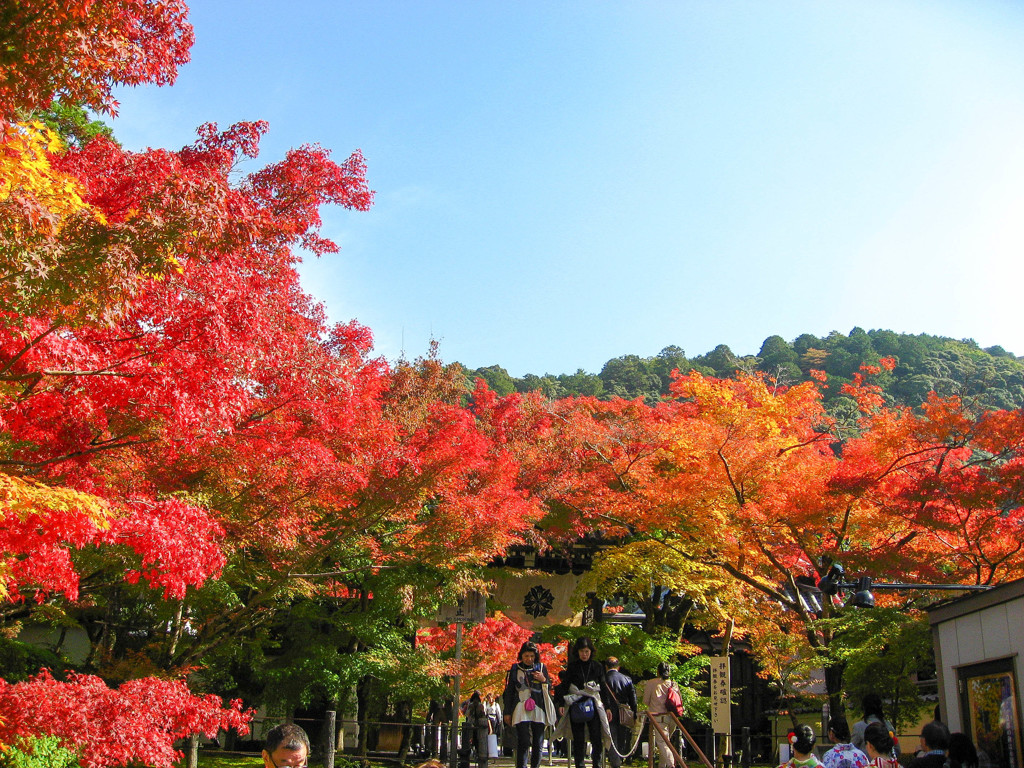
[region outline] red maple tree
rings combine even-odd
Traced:
[[[193,39],[192,27],[187,22],[187,4],[182,0],[118,0],[114,2],[100,2],[96,0],[15,0],[5,4],[0,17],[0,119],[11,119],[17,110],[31,111],[48,106],[54,98],[61,98],[99,110],[113,112],[117,105],[110,94],[113,84],[135,85],[146,83],[168,84],[175,82],[178,66],[187,62]]]

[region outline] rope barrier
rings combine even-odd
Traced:
[[[625,759],[634,753],[643,735],[643,721],[648,718],[646,713],[640,713],[636,715],[640,726],[637,730],[636,738],[633,744],[625,754],[619,751],[618,746],[614,737],[611,741],[611,748],[620,759]]]
[[[613,750],[619,758],[624,759],[633,754],[639,744],[640,740],[643,735],[643,728],[642,721],[647,717],[646,713],[638,713],[636,717],[640,726],[637,730],[636,738],[633,744],[625,754],[619,751],[617,741],[613,736],[610,741],[609,752]],[[571,733],[567,739],[571,746],[572,740]],[[613,725],[609,721],[609,726]],[[620,724],[618,727],[622,727]]]

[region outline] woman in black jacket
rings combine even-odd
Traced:
[[[563,678],[555,690],[555,702],[561,716],[566,714],[566,696],[572,695],[576,696],[569,712],[572,736],[572,749],[575,768],[583,768],[586,751],[586,741],[588,737],[592,746],[593,768],[603,768],[603,742],[605,725],[602,721],[613,702],[606,683],[604,665],[597,659],[593,641],[588,637],[580,637],[574,644]],[[573,707],[580,713],[586,704],[578,695],[585,690],[588,683],[595,685],[599,698],[592,703],[592,716],[586,719],[574,716]]]

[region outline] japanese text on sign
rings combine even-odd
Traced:
[[[727,734],[731,733],[731,690],[729,660],[728,656],[710,657],[711,697],[711,704],[712,726],[715,733]]]

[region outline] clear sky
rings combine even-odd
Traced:
[[[270,121],[259,163],[278,160],[289,147],[317,141],[341,159],[361,148],[377,203],[369,213],[327,210],[325,233],[341,244],[341,254],[303,263],[303,283],[337,321],[355,318],[374,331],[378,352],[389,359],[422,355],[436,337],[443,359],[477,367],[498,363],[514,375],[598,371],[606,360],[625,354],[649,356],[674,343],[692,357],[725,342],[738,354],[755,354],[766,336],[878,328],[968,338],[1024,355],[1022,303],[1024,240],[1024,2],[972,0],[624,2],[377,0],[192,0],[196,44],[174,87],[120,90],[115,131],[128,148],[184,146],[202,122]]]

